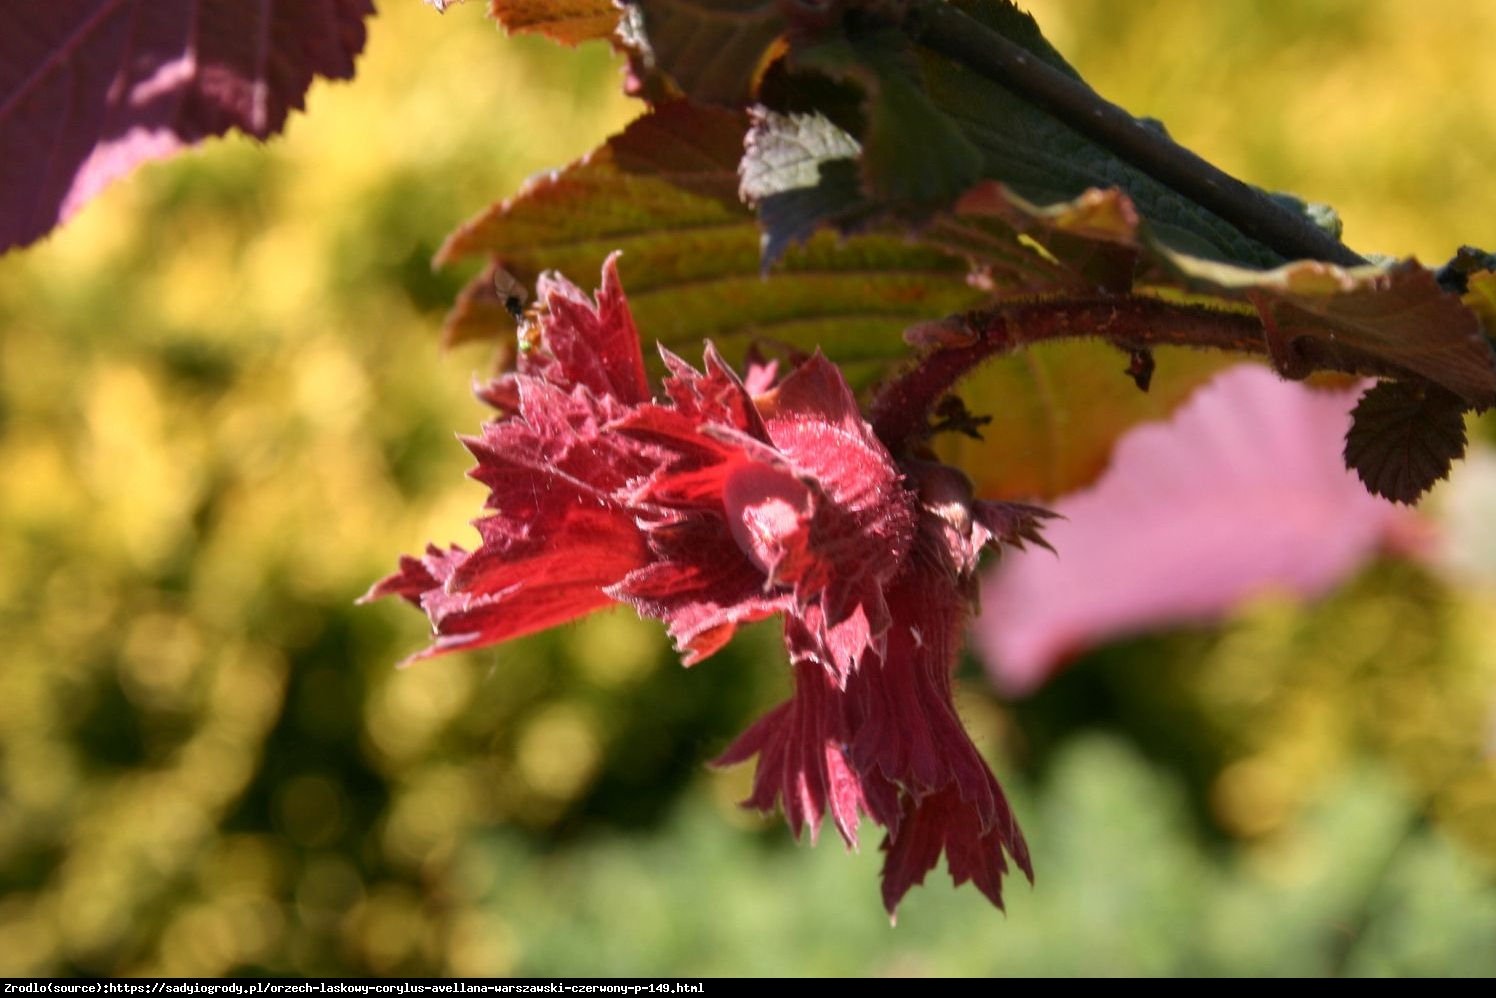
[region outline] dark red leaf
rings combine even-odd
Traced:
[[[291,108],[300,108],[313,77],[349,78],[365,39],[364,18],[374,10],[371,0],[269,0],[255,4],[226,0],[77,0],[67,3],[23,2],[0,5],[0,251],[35,240],[66,219],[107,184],[139,164],[235,128],[261,139],[280,130]]]
[[[916,455],[891,452],[864,418],[841,371],[817,353],[776,381],[774,370],[754,366],[745,381],[708,345],[701,370],[665,350],[663,392],[649,399],[638,334],[618,280],[615,255],[608,258],[595,302],[558,276],[540,278],[533,344],[480,394],[500,411],[468,445],[479,462],[472,475],[490,489],[478,550],[430,548],[371,589],[370,598],[395,594],[422,607],[432,622],[434,643],[416,658],[500,642],[620,602],[666,624],[687,666],[714,654],[746,622],[782,614],[796,692],[729,749],[722,764],[759,757],[750,807],[782,806],[794,831],[816,830],[827,813],[850,844],[864,813],[888,830],[884,896],[889,909],[945,854],[956,884],[971,880],[998,904],[1009,859],[1029,873],[1028,854],[1002,790],[962,725],[953,701],[951,673],[975,593],[975,569],[982,548],[1038,541],[1039,509],[976,500],[966,476]]]
[[[795,10],[800,5],[780,4],[772,0],[630,0],[641,13],[647,37],[639,37],[635,43],[648,45],[648,60],[666,72],[690,98],[705,103],[740,106],[748,102],[755,74],[766,52],[785,28],[785,12]]]
[[[1409,382],[1385,382],[1368,389],[1354,409],[1344,451],[1345,460],[1372,493],[1409,505],[1437,481],[1446,477],[1453,461],[1463,456],[1467,444],[1463,416],[1467,406],[1458,396],[1435,385]]]

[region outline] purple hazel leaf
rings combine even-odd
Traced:
[[[365,39],[364,18],[374,10],[371,0],[274,0],[256,5],[227,0],[77,0],[69,3],[23,2],[0,5],[0,251],[34,241],[65,220],[112,181],[138,165],[235,128],[262,140],[280,130],[291,108],[300,108],[313,77],[349,79]]]
[[[1226,371],[1200,390],[1167,421],[1139,426],[1119,441],[1110,467],[1094,486],[1058,499],[1053,508],[1063,517],[1045,531],[1062,557],[1039,551],[1010,554],[985,578],[982,613],[975,626],[975,639],[996,684],[1009,695],[1024,695],[1041,685],[1068,657],[1104,641],[1161,627],[1221,619],[1243,600],[1272,589],[1310,597],[1325,592],[1385,547],[1412,548],[1421,534],[1417,515],[1366,493],[1337,454],[1355,391],[1324,391],[1282,381],[1265,369],[1246,364]]]

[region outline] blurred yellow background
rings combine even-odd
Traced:
[[[1433,570],[1385,563],[1314,608],[1262,600],[1225,629],[1143,639],[1092,654],[1029,703],[999,704],[968,662],[958,704],[1012,790],[1036,859],[1038,886],[1013,883],[1007,919],[936,872],[889,929],[876,895],[877,849],[795,848],[783,826],[738,812],[749,772],[711,773],[704,763],[784,688],[776,635],[760,628],[699,670],[680,670],[657,627],[614,612],[500,649],[393,669],[425,640],[424,620],[402,605],[352,606],[365,587],[428,539],[465,541],[483,495],[455,438],[483,418],[467,386],[491,361],[481,349],[441,355],[435,330],[465,274],[431,272],[427,262],[447,231],[536,172],[580,156],[639,110],[618,94],[619,68],[606,48],[503,38],[473,2],[440,17],[418,0],[386,0],[352,85],[317,85],[280,141],[222,140],[116,185],[43,245],[0,259],[0,743],[0,974],[445,974],[1496,973],[1496,639],[1491,551],[1458,585]],[[1209,4],[1052,0],[1032,7],[1050,38],[1099,90],[1247,180],[1336,205],[1353,247],[1442,261],[1462,242],[1496,247],[1496,67],[1482,42],[1496,36],[1496,6],[1450,0]],[[1456,542],[1483,529],[1478,510],[1447,521]]]

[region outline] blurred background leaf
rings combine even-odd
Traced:
[[[680,671],[655,627],[612,613],[492,651],[392,669],[424,640],[420,616],[394,605],[355,609],[351,600],[425,538],[466,540],[483,491],[461,478],[469,460],[452,436],[483,418],[466,385],[492,361],[482,349],[439,353],[436,329],[466,274],[428,267],[445,233],[535,172],[578,157],[638,112],[618,94],[619,67],[601,44],[563,50],[533,36],[503,40],[473,3],[437,15],[415,2],[384,4],[353,85],[317,86],[283,142],[222,141],[118,184],[42,246],[0,260],[0,627],[0,974],[1414,973],[1493,974],[1496,795],[1492,761],[1496,578],[1488,559],[1490,473],[1434,496],[1462,575],[1382,562],[1337,594],[1307,607],[1268,596],[1219,628],[1141,637],[1092,652],[1027,701],[1000,703],[968,662],[957,704],[1010,787],[1036,857],[1037,887],[1013,892],[1006,919],[938,875],[911,896],[891,932],[876,902],[875,851],[796,847],[782,827],[736,810],[750,774],[703,765],[785,688],[776,635],[760,627],[701,669]],[[1034,9],[1052,41],[1105,94],[1252,182],[1336,204],[1354,245],[1442,260],[1461,242],[1496,245],[1496,84],[1481,42],[1496,28],[1496,8],[1452,2],[1301,3],[1263,20],[1261,5],[1049,0]]]

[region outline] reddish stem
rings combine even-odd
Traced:
[[[934,346],[909,369],[882,387],[872,402],[868,418],[879,438],[894,451],[929,433],[929,415],[960,379],[985,360],[1041,341],[1080,337],[1098,337],[1134,354],[1156,346],[1186,346],[1260,355],[1270,354],[1259,316],[1132,295],[1101,295],[1092,297],[1028,301],[955,315],[939,322],[914,327],[906,336],[916,345]],[[1406,373],[1376,358],[1343,347],[1333,356],[1325,355],[1309,340],[1283,346],[1273,361],[1284,376],[1301,377],[1318,370],[1377,376],[1398,376]]]

